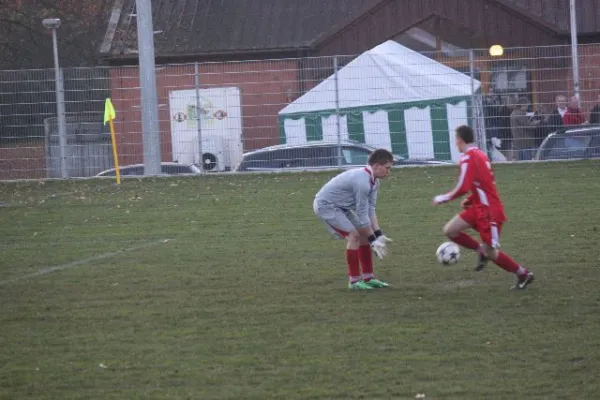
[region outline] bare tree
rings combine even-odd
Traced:
[[[97,65],[99,59],[98,54],[98,47],[103,38],[113,0],[0,0],[0,69],[47,68],[52,66],[52,56],[51,33],[41,25],[41,21],[45,18],[59,17],[62,21],[58,36],[61,65],[66,67],[73,66],[88,66]]]
[[[91,118],[100,122],[104,99],[108,96],[109,84],[107,68],[73,68],[99,65],[99,47],[105,33],[114,0],[0,0],[0,146],[23,140],[37,140],[44,137],[44,121],[56,115],[51,31],[42,26],[43,18],[61,18],[61,24],[58,33],[60,64],[63,69],[67,116],[74,118]]]

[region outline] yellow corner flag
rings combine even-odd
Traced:
[[[113,121],[116,117],[116,113],[113,105],[110,99],[111,98],[106,98],[105,104],[104,117],[104,123],[106,126],[106,123],[113,119]]]
[[[111,136],[112,146],[115,168],[117,184],[120,184],[120,173],[118,161],[116,142],[115,131],[113,121],[116,117],[116,113],[113,105],[110,98],[106,98],[105,104],[104,117],[104,125],[109,122]]]

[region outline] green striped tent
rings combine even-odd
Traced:
[[[457,161],[459,156],[453,141],[453,130],[457,125],[476,122],[475,128],[483,132],[481,120],[480,82],[462,73],[390,40],[362,54],[337,72],[338,102],[336,108],[336,75],[331,76],[284,108],[279,113],[279,130],[282,143],[303,143],[320,140],[337,141],[339,131],[342,140],[353,140],[388,149],[404,158],[413,158]]]

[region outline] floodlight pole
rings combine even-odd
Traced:
[[[570,23],[571,43],[573,78],[574,93],[578,100],[580,100],[580,82],[579,77],[578,42],[577,35],[578,27],[577,29],[576,10],[576,0],[570,0]]]
[[[151,0],[136,0],[137,27],[139,59],[140,83],[142,118],[142,126],[144,169],[144,175],[157,175],[161,173],[161,163],[160,136],[158,120],[158,104],[156,84],[155,58]]]

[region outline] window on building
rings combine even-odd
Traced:
[[[495,93],[511,93],[528,92],[529,86],[528,72],[525,66],[513,64],[506,64],[502,65],[496,65],[492,67],[491,76],[491,87]]]
[[[438,51],[437,36],[421,28],[414,27],[397,36],[394,40],[403,45],[419,52],[434,52]],[[440,50],[443,55],[447,57],[468,57],[468,50],[464,49],[445,40],[441,40],[439,44],[441,48]]]

